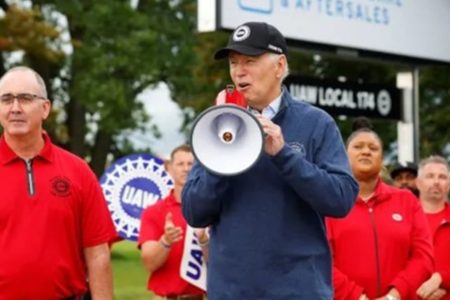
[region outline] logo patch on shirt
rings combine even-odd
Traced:
[[[300,153],[304,158],[306,155],[306,151],[304,145],[298,142],[288,142],[287,144],[290,148],[296,152]]]
[[[51,193],[56,196],[61,197],[66,197],[70,195],[71,193],[71,184],[70,180],[65,177],[58,176],[51,179]]]
[[[398,213],[393,213],[392,215],[392,219],[395,221],[399,222],[403,221],[403,219],[402,215],[401,215]]]

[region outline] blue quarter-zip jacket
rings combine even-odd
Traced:
[[[284,88],[280,110],[272,120],[281,127],[286,144],[278,154],[272,157],[264,153],[252,167],[243,173],[235,176],[223,177],[210,173],[199,164],[195,163],[182,192],[182,209],[187,222],[194,227],[210,227],[211,240],[209,246],[209,256],[207,286],[208,300],[231,300],[240,299],[253,300],[332,299],[331,260],[324,223],[324,216],[343,217],[351,210],[358,193],[358,186],[351,174],[343,142],[334,120],[323,111],[308,104],[295,100]]]

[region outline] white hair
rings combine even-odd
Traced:
[[[433,163],[438,164],[444,165],[449,173],[450,169],[450,167],[448,162],[444,157],[437,155],[432,155],[424,159],[419,163],[418,170],[418,175],[420,176],[424,169],[426,165]]]
[[[281,56],[284,56],[286,60],[285,69],[284,67],[282,78],[281,76],[280,84],[289,74],[289,67],[288,63],[287,58],[284,54],[278,54],[270,52],[269,51],[269,56],[273,61],[275,64]]]

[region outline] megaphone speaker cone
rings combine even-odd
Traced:
[[[242,124],[241,118],[235,114],[231,113],[224,113],[217,116],[214,120],[214,124],[217,129],[219,139],[224,143],[229,144],[234,142],[239,133],[240,128]]]
[[[198,162],[211,172],[216,174],[229,176],[238,174],[243,172],[250,168],[259,158],[263,150],[264,138],[263,131],[259,122],[253,115],[244,109],[235,105],[227,105],[225,104],[212,107],[206,110],[195,120],[191,134],[191,143],[194,155]]]

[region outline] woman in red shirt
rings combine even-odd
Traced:
[[[418,201],[410,191],[389,186],[381,181],[380,175],[383,160],[382,143],[378,135],[373,131],[367,128],[362,128],[352,133],[347,142],[347,150],[353,174],[358,182],[360,190],[356,203],[349,215],[342,219],[327,219],[327,228],[330,245],[333,255],[333,282],[335,293],[334,299],[344,300],[379,299],[389,300],[402,299],[416,299],[416,291],[420,284],[430,276],[433,268],[432,246],[429,228],[424,214]]]

